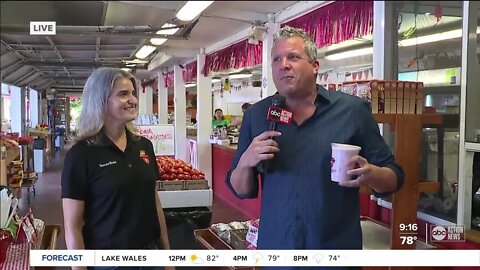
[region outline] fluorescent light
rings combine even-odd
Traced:
[[[156,32],[156,34],[163,35],[172,35],[176,33],[179,29],[180,28],[172,28],[170,29],[160,30]],[[165,38],[151,38],[150,41],[152,45],[160,46],[161,45],[167,41],[167,39]],[[161,27],[164,28],[170,27],[174,27],[177,25],[166,23]]]
[[[440,41],[462,37],[462,30],[460,29],[455,29],[457,30],[453,30],[434,34],[412,38],[400,41],[399,42],[399,46],[401,47],[405,47],[412,46],[429,43]],[[479,34],[480,32],[480,27],[477,27],[477,34]]]
[[[400,41],[399,42],[399,47],[405,47],[412,46],[429,43],[451,39],[458,38],[462,36],[462,29],[457,29],[445,32],[412,38]],[[373,54],[373,46],[368,48],[358,49],[356,50],[352,50],[325,56],[325,59],[330,60],[337,60],[364,55]],[[477,27],[476,33],[480,35],[480,27]]]
[[[252,74],[250,73],[242,73],[238,74],[233,74],[229,75],[229,78],[232,79],[239,79],[248,78],[252,76]]]
[[[214,83],[221,82],[221,79],[219,78],[212,78],[211,82]]]
[[[156,50],[156,46],[144,45],[135,55],[137,58],[142,59],[146,58],[148,56],[154,51]]]
[[[177,12],[176,16],[179,20],[186,21],[190,21],[194,19],[195,18],[210,5],[214,2],[212,1],[189,1]]]
[[[189,83],[191,84],[187,84],[186,83],[185,88],[194,87],[196,86],[196,83]]]
[[[425,13],[425,15],[432,15],[430,14],[432,13],[429,12]]]
[[[125,60],[123,61],[127,64],[146,64],[150,63],[146,60],[142,60],[137,58],[136,59],[130,60]]]
[[[365,48],[347,51],[339,53],[337,53],[325,56],[325,59],[330,60],[338,60],[353,57],[365,55],[373,54],[373,47],[368,47],[370,48]]]
[[[151,44],[156,46],[160,46],[161,45],[167,41],[167,39],[163,38],[151,38],[150,41]]]
[[[131,70],[130,68],[121,68],[121,70],[128,72],[132,71]]]

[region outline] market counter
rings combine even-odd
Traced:
[[[242,213],[245,219],[256,219],[260,217],[261,194],[261,190],[259,190],[259,196],[254,199],[238,199],[229,189],[226,184],[226,177],[227,173],[230,168],[237,146],[238,145],[224,145],[212,144],[212,182],[214,198],[220,200],[229,207]]]

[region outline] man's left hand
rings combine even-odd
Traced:
[[[368,185],[375,176],[375,172],[380,168],[371,164],[364,158],[358,155],[351,158],[350,162],[356,164],[356,168],[348,171],[347,174],[350,176],[357,176],[357,178],[353,180],[343,181],[339,182],[339,185],[345,187],[359,187],[363,185]]]

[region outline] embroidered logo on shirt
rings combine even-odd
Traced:
[[[102,167],[100,168],[112,165],[118,163],[115,161],[110,161],[108,162],[103,164],[99,164],[99,167]]]
[[[147,164],[149,164],[150,163],[149,156],[146,154],[144,150],[140,150],[140,158]]]

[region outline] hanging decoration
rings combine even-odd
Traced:
[[[364,76],[366,80],[369,78],[369,70],[364,70],[366,71],[362,71],[364,72]]]
[[[335,44],[358,37],[368,35],[373,33],[373,1],[335,1],[335,2],[319,8],[305,15],[283,24],[282,27],[286,25],[302,29],[308,33],[314,40],[319,48]]]
[[[248,39],[238,42],[218,51],[206,55],[205,62],[202,72],[203,76],[207,76],[211,71],[215,72],[254,66],[260,64],[262,61],[262,42],[259,42],[257,45],[248,43]]]
[[[228,92],[230,91],[230,83],[228,78],[226,78],[224,82],[223,89]]]
[[[168,88],[174,86],[174,71],[169,71],[165,73],[163,73],[164,81],[164,86]]]
[[[182,69],[182,76],[185,83],[195,81],[197,77],[197,61],[193,61],[183,66],[185,67]]]
[[[152,89],[154,88],[157,83],[157,78],[153,78],[155,79],[148,80],[144,80],[141,82],[142,92],[143,93],[145,93],[145,88],[148,86],[152,87]]]
[[[437,24],[440,21],[443,15],[442,14],[442,7],[440,5],[440,1],[437,6],[435,8],[435,16],[437,20]]]

